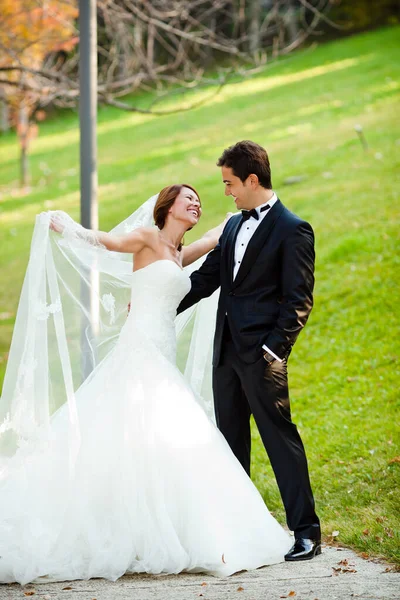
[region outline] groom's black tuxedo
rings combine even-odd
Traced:
[[[203,298],[211,295],[217,288],[221,287],[218,310],[213,359],[214,367],[220,362],[224,325],[226,317],[235,347],[245,363],[253,363],[262,356],[262,344],[266,344],[279,358],[287,357],[300,331],[305,324],[312,307],[314,276],[314,236],[311,226],[286,209],[279,199],[262,221],[251,239],[236,277],[233,281],[235,240],[241,226],[246,227],[240,214],[232,217],[228,222],[217,246],[209,255],[202,267],[191,275],[192,288],[179,307],[179,313]]]
[[[298,334],[305,325],[313,304],[314,266],[314,235],[310,225],[292,213],[278,200],[261,221],[250,240],[237,273],[234,278],[235,244],[239,229],[248,225],[241,215],[235,215],[229,219],[217,246],[208,256],[201,268],[191,275],[192,288],[178,308],[179,313],[221,287],[218,309],[213,358],[213,386],[217,424],[244,468],[250,474],[250,415],[253,414],[275,473],[285,507],[289,528],[295,531],[296,536],[318,539],[320,535],[319,520],[315,513],[304,448],[296,427],[291,418],[286,366],[289,354]],[[263,344],[281,360],[268,365],[263,358]]]

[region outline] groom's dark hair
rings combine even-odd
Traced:
[[[243,183],[251,173],[257,175],[260,184],[263,188],[272,189],[271,170],[268,155],[265,149],[252,141],[245,140],[239,142],[232,146],[226,149],[218,160],[217,166],[221,167],[224,166],[232,169],[234,175],[240,178]]]

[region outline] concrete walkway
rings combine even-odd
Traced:
[[[80,581],[65,583],[51,583],[21,587],[15,584],[7,585],[0,585],[0,600],[13,600],[31,598],[35,600],[213,600],[278,600],[282,598],[297,600],[400,600],[400,574],[393,571],[383,563],[376,563],[362,559],[350,550],[325,547],[322,555],[303,563],[285,563],[264,568],[251,572],[244,572],[225,579],[199,575],[155,576],[142,575],[126,576],[114,583],[103,580]]]

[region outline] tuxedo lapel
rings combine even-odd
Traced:
[[[239,217],[233,226],[230,232],[227,247],[227,256],[229,281],[232,285],[233,277],[234,263],[235,247],[236,239],[240,228],[243,222],[242,217]]]
[[[248,273],[261,250],[265,245],[270,234],[278,220],[284,210],[284,205],[278,200],[267,215],[263,219],[251,238],[248,245],[236,277],[233,282],[233,286],[236,287],[241,283]],[[233,271],[235,244],[237,233],[239,228],[237,228],[235,238],[233,242],[232,267],[232,278],[233,276]]]

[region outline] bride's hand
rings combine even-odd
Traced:
[[[232,217],[233,213],[229,212],[230,213],[227,213],[225,218],[224,221],[214,228],[210,230],[206,233],[204,237],[211,238],[215,240],[215,245],[217,244],[220,237],[228,220]]]
[[[54,231],[62,234],[64,230],[65,226],[65,222],[63,218],[55,211],[56,212],[52,212],[50,217],[49,228]]]

